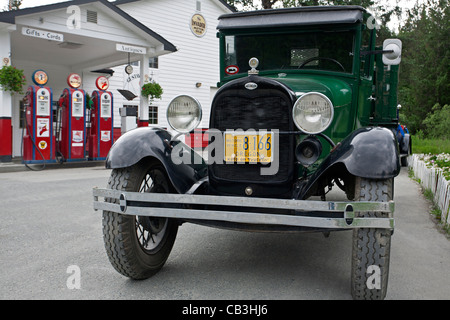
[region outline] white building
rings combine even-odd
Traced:
[[[23,69],[27,78],[27,85],[32,85],[31,76],[35,70],[44,69],[50,77],[47,86],[53,89],[53,101],[57,101],[67,84],[66,79],[70,73],[79,73],[83,79],[83,88],[90,94],[95,89],[95,79],[101,75],[111,75],[110,68],[114,71],[110,77],[110,90],[114,96],[114,118],[115,136],[120,135],[121,120],[119,109],[126,105],[139,105],[139,124],[167,127],[166,108],[170,101],[179,94],[189,94],[200,101],[203,111],[202,127],[208,127],[210,105],[219,77],[219,45],[216,36],[217,17],[222,14],[231,12],[232,8],[223,0],[120,0],[113,2],[102,0],[74,0],[55,4],[0,13],[0,56],[2,63],[9,63],[19,69]],[[20,105],[23,95],[0,91],[0,161],[11,161],[11,157],[20,157],[22,133]],[[149,112],[149,101],[140,96],[140,87],[144,81],[157,81],[164,90],[162,99],[154,100]],[[138,96],[130,102],[124,98],[117,89],[129,90]],[[133,75],[125,74],[125,67],[130,61],[134,67]],[[192,27],[192,20],[199,21],[197,30]],[[55,35],[50,40],[45,35]]]

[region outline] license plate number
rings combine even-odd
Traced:
[[[264,133],[258,134],[238,133],[234,132],[232,133],[225,133],[225,155],[224,160],[229,163],[262,163],[264,164],[271,163],[273,158],[272,154],[273,144],[272,133]]]

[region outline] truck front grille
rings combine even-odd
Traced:
[[[266,130],[277,129],[280,131],[290,131],[292,127],[291,114],[291,104],[287,96],[281,92],[276,90],[269,90],[266,92],[259,90],[258,94],[250,93],[246,90],[241,92],[234,90],[228,93],[222,94],[216,98],[211,113],[211,127],[223,131],[241,129],[246,130],[253,129],[257,130],[266,129]],[[276,182],[282,182],[288,180],[293,164],[293,148],[294,140],[292,135],[287,135],[283,134],[279,136],[279,169],[277,174],[272,176],[261,176],[261,170],[262,164],[211,164],[211,172],[216,179],[222,179],[230,181],[238,181],[261,182],[265,181]]]

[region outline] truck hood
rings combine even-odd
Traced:
[[[349,84],[343,80],[335,77],[316,75],[297,75],[290,75],[271,77],[271,78],[280,82],[288,86],[292,90],[294,91],[297,97],[309,92],[318,92],[326,95],[330,99],[336,109],[351,104],[352,96],[352,90]]]

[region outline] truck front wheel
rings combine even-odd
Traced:
[[[166,262],[174,243],[178,228],[178,222],[172,219],[125,215],[112,212],[103,211],[103,232],[105,248],[109,259],[113,267],[121,274],[133,279],[145,279],[157,273]],[[156,162],[141,162],[130,167],[113,169],[108,184],[108,188],[118,190],[137,192],[170,193],[174,193],[175,191],[168,178],[162,165]]]
[[[390,248],[392,231],[387,229],[366,228],[354,229],[353,236],[352,267],[351,282],[351,290],[353,299],[362,300],[381,300],[385,298],[387,290],[390,256]],[[355,201],[379,201],[386,202],[393,199],[393,179],[377,180],[360,178],[356,178]],[[382,213],[368,212],[363,215],[359,214],[360,217],[387,217]]]

